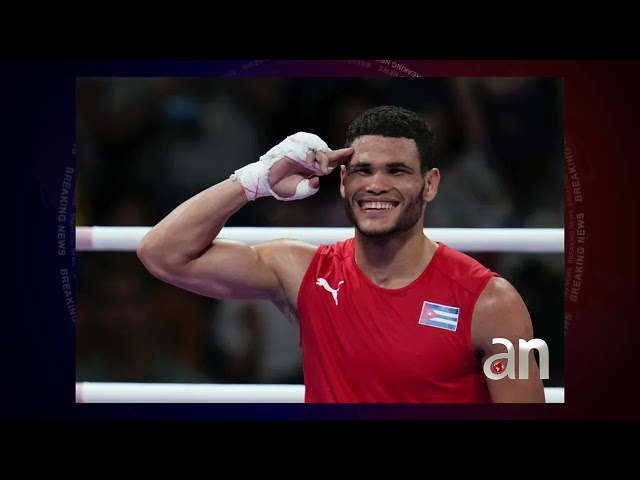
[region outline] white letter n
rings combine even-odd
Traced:
[[[534,338],[528,341],[521,339],[519,341],[519,378],[524,379],[528,379],[529,365],[529,353],[532,348],[538,350],[540,358],[540,379],[549,379],[549,353],[547,344],[541,339]]]

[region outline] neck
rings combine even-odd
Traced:
[[[355,259],[359,268],[373,283],[385,288],[401,288],[411,283],[423,273],[438,247],[437,243],[429,239],[424,235],[422,227],[418,224],[417,228],[385,238],[373,238],[367,237],[356,231],[355,240]]]

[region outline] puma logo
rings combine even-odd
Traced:
[[[328,283],[324,278],[318,278],[316,282],[316,285],[321,286],[326,290],[331,293],[334,299],[336,305],[338,305],[338,293],[340,286],[340,285],[344,283],[344,281],[340,281],[338,284],[338,288],[334,290]]]

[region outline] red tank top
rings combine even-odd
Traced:
[[[441,243],[424,272],[411,284],[399,289],[387,289],[377,286],[364,275],[355,262],[354,238],[331,245],[323,245],[318,248],[302,281],[298,301],[298,311],[305,383],[305,403],[337,402],[342,403],[455,403],[468,402],[479,403],[491,401],[482,368],[473,351],[470,336],[470,325],[475,302],[490,278],[498,275],[468,256]]]

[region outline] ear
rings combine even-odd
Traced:
[[[424,198],[427,202],[431,202],[435,198],[437,194],[440,180],[440,173],[437,168],[433,168],[427,172],[425,176],[425,180],[426,186],[424,194]]]
[[[343,199],[345,198],[345,189],[344,182],[346,175],[346,167],[343,163],[343,165],[340,165],[340,193]]]

